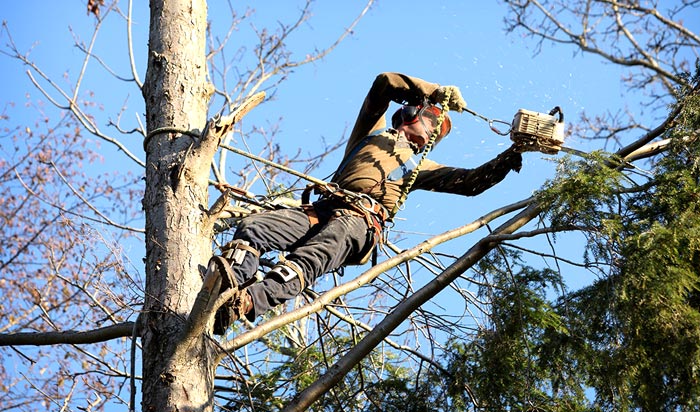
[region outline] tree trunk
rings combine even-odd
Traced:
[[[142,411],[211,411],[213,406],[213,379],[216,366],[210,341],[206,336],[200,336],[183,350],[182,334],[183,327],[202,284],[201,277],[211,253],[211,230],[204,224],[208,195],[207,188],[211,158],[202,158],[197,150],[199,138],[172,130],[200,132],[206,122],[207,108],[212,88],[206,77],[205,40],[207,7],[205,0],[151,0],[148,66],[143,92],[145,100],[148,135],[145,144],[146,155],[145,194],[143,203],[146,219],[146,283],[144,311],[142,317],[143,368]]]

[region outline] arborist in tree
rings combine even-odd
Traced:
[[[515,144],[490,161],[474,169],[468,169],[444,166],[425,158],[424,154],[450,132],[452,122],[445,109],[460,112],[468,108],[457,86],[443,86],[399,73],[383,73],[377,76],[364,101],[349,139],[343,160],[328,185],[316,185],[312,188],[319,199],[309,203],[310,187],[302,198],[303,207],[282,209],[253,214],[241,220],[232,241],[222,247],[222,254],[210,259],[208,271],[218,270],[223,278],[220,293],[250,282],[258,271],[260,255],[272,250],[283,251],[287,253],[260,281],[242,289],[217,312],[213,333],[223,335],[230,324],[244,316],[251,321],[269,309],[297,296],[321,275],[337,269],[344,265],[364,263],[381,237],[383,225],[393,217],[408,192],[419,189],[470,196],[478,195],[503,180],[511,170],[519,171],[522,164],[520,151]],[[385,114],[392,101],[403,105],[391,117],[391,127],[386,127]]]

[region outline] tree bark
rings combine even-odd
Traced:
[[[213,87],[207,82],[205,43],[207,10],[206,1],[151,0],[148,66],[143,91],[145,101],[148,134],[144,146],[146,153],[146,185],[143,203],[146,219],[146,287],[142,329],[143,359],[142,411],[209,411],[213,409],[214,350],[206,333],[193,340],[183,341],[183,328],[202,283],[201,277],[211,253],[211,230],[205,225],[210,161],[214,150],[201,151],[203,143],[198,135],[206,123],[207,108]]]

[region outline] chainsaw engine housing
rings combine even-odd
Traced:
[[[560,150],[564,140],[564,127],[563,114],[558,107],[548,114],[521,109],[515,114],[511,131],[511,140],[516,143],[523,146],[532,146],[532,148],[546,154],[555,154]],[[557,112],[560,114],[558,120],[553,114]]]

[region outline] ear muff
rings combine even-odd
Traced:
[[[391,118],[391,120],[392,128],[396,129],[397,128],[402,124],[401,112],[401,108],[399,108],[399,109],[395,111]]]
[[[392,128],[398,128],[402,123],[410,124],[418,120],[417,118],[423,106],[414,106],[404,105],[397,110],[392,116]]]

